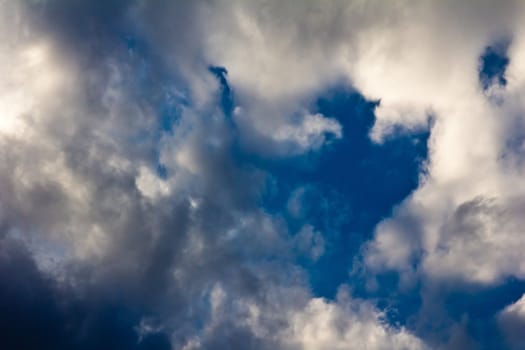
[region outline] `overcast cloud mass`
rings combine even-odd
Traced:
[[[330,350],[357,349],[525,349],[525,2],[518,0],[324,0],[188,0],[0,0],[0,349],[131,349],[152,350],[241,349]]]

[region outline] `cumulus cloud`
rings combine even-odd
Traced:
[[[431,126],[429,158],[418,190],[397,210],[395,216],[378,226],[376,239],[368,247],[366,261],[375,269],[391,268],[410,273],[414,262],[422,257],[421,272],[433,276],[460,276],[469,282],[492,283],[509,276],[521,276],[521,256],[517,247],[513,259],[506,259],[507,248],[521,246],[518,231],[521,219],[515,214],[516,199],[522,188],[520,148],[522,76],[520,67],[523,7],[519,1],[505,1],[497,4],[491,1],[457,3],[425,1],[414,4],[402,1],[386,5],[380,2],[338,2],[293,4],[267,1],[261,6],[233,2],[216,10],[228,12],[209,20],[213,33],[204,44],[208,60],[216,59],[228,68],[230,81],[245,112],[239,118],[239,124],[250,136],[254,129],[260,134],[280,135],[274,124],[289,119],[300,106],[315,97],[317,92],[340,80],[348,81],[368,99],[380,101],[375,111],[376,121],[370,137],[379,143],[400,128],[409,131]],[[494,100],[494,90],[488,92],[480,81],[480,58],[488,47],[505,46],[512,37],[508,53],[509,63],[505,73],[506,86],[498,88],[498,98]],[[475,203],[479,197],[494,200],[505,214],[506,221],[502,229],[499,221],[492,224],[485,217],[473,230],[477,235],[467,237],[455,222],[469,203]],[[491,250],[491,258],[479,265],[476,250]],[[302,140],[297,133],[286,133],[291,139]],[[449,240],[457,234],[465,238],[455,242]],[[470,246],[466,254],[461,247],[460,241]],[[473,274],[474,265],[480,270]]]
[[[417,190],[376,227],[373,239],[362,248],[364,271],[374,274],[392,270],[399,272],[407,285],[419,279],[491,286],[511,277],[524,279],[523,199],[523,96],[525,92],[523,4],[518,1],[345,1],[173,1],[110,1],[103,5],[88,1],[0,1],[0,224],[5,278],[13,279],[12,266],[19,264],[47,299],[48,317],[98,323],[83,306],[87,298],[104,312],[116,289],[129,291],[117,307],[134,312],[125,325],[108,324],[127,333],[113,348],[131,348],[148,343],[163,349],[169,337],[173,348],[196,349],[232,348],[349,349],[423,348],[424,344],[404,328],[390,327],[373,303],[342,295],[334,302],[316,297],[310,293],[306,273],[296,260],[297,255],[319,260],[330,242],[309,221],[304,191],[298,190],[288,202],[288,213],[302,225],[292,235],[284,217],[266,210],[259,201],[271,174],[254,162],[236,159],[238,154],[269,158],[301,157],[345,136],[338,120],[318,112],[314,104],[321,91],[338,84],[350,84],[367,99],[377,101],[371,139],[379,143],[397,133],[430,128],[429,153]],[[501,47],[497,54],[507,56],[508,64],[500,77],[488,79],[480,74],[480,59],[488,46]],[[167,92],[181,100],[167,128],[159,113]],[[31,295],[20,302],[20,327],[28,332],[38,326],[23,318],[24,303],[37,303]],[[67,300],[78,294],[79,314],[60,306],[56,292]],[[66,347],[77,332],[58,328],[49,331],[57,341],[66,331]],[[509,306],[500,315],[501,322],[518,313],[518,306]],[[226,67],[228,77],[210,73],[210,67]],[[143,46],[133,47],[122,33],[129,33]],[[232,105],[224,107],[225,83]],[[16,285],[8,300],[27,287]],[[84,296],[91,292],[101,296],[94,301]],[[105,331],[87,326],[89,335]],[[21,347],[22,336],[9,342]]]
[[[276,125],[288,120],[305,104],[309,104],[319,91],[341,80],[349,82],[368,99],[380,101],[375,111],[376,120],[370,136],[375,142],[382,142],[398,130],[410,131],[430,127],[429,158],[421,175],[419,188],[387,219],[378,226],[373,241],[363,249],[365,264],[373,272],[392,270],[400,272],[405,283],[420,277],[438,280],[453,280],[468,284],[495,285],[510,277],[523,278],[522,226],[520,197],[523,193],[522,171],[523,87],[523,4],[518,1],[469,1],[460,3],[451,1],[394,2],[388,4],[372,1],[309,3],[293,6],[289,3],[267,1],[260,6],[249,3],[232,3],[216,11],[227,13],[208,21],[213,33],[204,44],[207,59],[216,60],[228,68],[230,81],[244,112],[236,117],[246,135],[258,135],[245,142],[257,143],[270,139]],[[497,53],[508,57],[503,86],[493,79],[489,87],[480,77],[480,59],[488,47],[505,46],[511,37],[507,52]]]
[[[390,327],[370,302],[351,300],[328,301],[311,296],[305,271],[294,260],[302,252],[316,259],[322,254],[324,241],[320,233],[305,225],[295,242],[282,218],[261,208],[258,202],[269,174],[253,165],[238,162],[234,156],[236,148],[251,144],[242,135],[258,135],[252,149],[260,149],[269,139],[274,155],[297,155],[320,150],[329,138],[342,138],[341,125],[329,117],[307,112],[298,99],[291,102],[263,103],[264,95],[238,82],[239,70],[234,67],[231,84],[247,117],[235,119],[237,131],[221,107],[220,82],[208,70],[213,49],[206,39],[218,23],[209,23],[209,18],[217,19],[206,3],[175,2],[165,7],[159,2],[111,2],[103,7],[86,0],[74,4],[58,0],[38,2],[0,2],[2,78],[0,82],[0,193],[0,258],[2,279],[12,281],[1,293],[0,302],[11,311],[2,315],[1,321],[11,332],[2,340],[7,348],[36,349],[43,345],[56,348],[145,349],[299,348],[318,349],[333,345],[337,348],[424,348],[423,343],[403,328]],[[164,129],[158,115],[159,93],[172,84],[177,84],[187,93],[169,131]],[[152,43],[151,52],[157,50],[164,59],[151,71],[118,33],[130,26]],[[297,84],[280,92],[288,93],[303,84]],[[142,78],[144,74],[156,77],[153,81]],[[169,40],[163,30],[176,35]],[[258,118],[266,112],[273,112],[264,119]]]
[[[229,335],[217,336],[217,332],[224,332],[223,325],[212,322],[204,334],[205,338],[194,338],[186,345],[185,349],[206,348],[212,346],[232,344],[235,349],[245,347],[267,349],[273,348],[286,349],[302,349],[315,350],[329,347],[335,349],[360,349],[364,348],[379,349],[425,349],[426,347],[421,341],[403,329],[396,329],[386,324],[381,313],[376,310],[368,303],[351,298],[345,288],[341,288],[336,301],[330,302],[320,298],[308,298],[299,290],[273,290],[269,296],[273,302],[263,308],[259,305],[243,299],[228,302],[226,296],[220,286],[215,286],[210,295],[212,307],[212,318],[224,319],[225,314],[237,319],[236,323],[235,340],[224,339]],[[246,332],[253,332],[256,336],[255,340],[246,339]],[[276,310],[283,305],[287,305],[286,309]]]
[[[399,330],[392,329],[382,321],[380,313],[370,308],[369,304],[353,300],[346,296],[339,295],[339,303],[328,303],[324,300],[317,298],[311,299],[302,311],[294,313],[291,317],[291,326],[285,330],[286,343],[292,344],[301,349],[315,350],[328,348],[335,349],[360,349],[364,348],[385,349],[397,348],[402,349],[422,349],[426,348],[422,342],[403,329]]]
[[[424,99],[412,102],[414,106],[422,102],[424,108],[431,108],[434,119],[430,143],[430,159],[418,190],[397,209],[392,218],[386,220],[378,226],[375,238],[365,253],[368,264],[374,268],[399,270],[409,273],[414,267],[413,261],[422,261],[414,268],[424,275],[440,279],[458,278],[468,283],[495,284],[510,276],[522,278],[523,260],[521,249],[522,214],[520,215],[522,183],[518,175],[521,171],[519,138],[521,106],[515,98],[521,99],[522,89],[514,82],[499,88],[498,101],[493,100],[483,89],[478,77],[478,60],[488,46],[497,44],[503,34],[521,32],[521,23],[501,20],[506,10],[515,9],[517,13],[510,17],[518,19],[522,11],[514,6],[491,9],[489,2],[472,7],[478,11],[491,11],[490,26],[483,30],[469,33],[469,44],[457,44],[446,51],[459,56],[443,59],[453,66],[459,62],[463,67],[471,67],[461,71],[462,76],[448,73],[446,79],[432,78],[432,74],[413,74],[414,80],[421,79],[439,89],[439,93],[417,94],[412,92],[406,97]],[[509,66],[504,77],[515,81],[520,80],[514,66],[520,58],[515,48],[508,51]],[[462,25],[458,24],[455,30],[453,21],[447,25],[447,30],[460,32]],[[519,47],[520,38],[516,37],[511,47]],[[446,87],[450,78],[454,88]],[[472,26],[482,25],[473,20]],[[476,47],[468,48],[476,41]]]

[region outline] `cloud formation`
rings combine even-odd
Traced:
[[[388,326],[371,303],[348,298],[344,302],[319,299],[311,296],[303,269],[295,263],[295,255],[305,253],[315,259],[322,253],[322,237],[310,227],[295,240],[279,217],[271,215],[257,204],[269,174],[253,165],[240,163],[233,156],[239,137],[221,106],[221,83],[208,71],[207,62],[195,63],[184,56],[191,55],[191,46],[200,44],[197,37],[187,37],[187,43],[176,43],[168,57],[176,57],[146,71],[137,52],[118,36],[118,28],[125,28],[139,18],[152,27],[149,10],[157,20],[156,4],[133,4],[117,1],[101,6],[88,2],[45,1],[41,2],[2,2],[2,46],[0,58],[5,68],[0,87],[2,118],[0,133],[2,166],[0,170],[2,275],[10,287],[2,288],[1,303],[11,311],[1,316],[7,332],[2,345],[11,348],[73,348],[149,349],[296,348],[320,349],[328,344],[377,344],[376,349],[397,343],[399,348],[422,348],[423,344],[403,328]],[[307,113],[299,116],[283,115],[273,139],[278,154],[297,154],[322,148],[327,134],[342,138],[341,126],[335,120]],[[180,99],[180,106],[169,128],[164,128],[157,114],[157,104],[162,104],[165,93]],[[182,9],[195,11],[181,1],[167,12]],[[189,95],[174,90],[171,79]],[[320,329],[318,334],[311,334],[311,327]]]
[[[304,186],[292,194],[285,214],[264,206],[263,199],[276,179],[264,162],[294,159],[324,152],[347,135],[340,121],[315,109],[315,102],[323,91],[339,84],[352,87],[366,99],[375,102],[375,123],[368,136],[376,143],[429,128],[429,157],[421,170],[419,187],[379,224],[349,270],[363,272],[370,287],[384,273],[397,272],[402,289],[423,284],[423,300],[452,281],[460,288],[485,288],[525,277],[523,199],[523,103],[525,90],[523,4],[519,1],[344,1],[134,1],[114,0],[107,2],[49,0],[16,2],[0,0],[0,273],[10,286],[0,289],[0,303],[10,310],[0,321],[9,331],[2,341],[7,348],[37,348],[42,342],[53,348],[172,349],[421,349],[431,345],[453,348],[454,327],[447,329],[449,339],[425,339],[421,324],[427,321],[424,310],[415,316],[415,326],[394,323],[379,302],[351,296],[354,286],[342,287],[333,301],[313,294],[306,265],[318,263],[331,248],[330,238],[305,213]],[[515,342],[521,300],[503,309],[496,318],[512,346]],[[485,69],[487,51],[503,62],[497,70]]]

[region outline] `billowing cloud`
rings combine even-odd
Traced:
[[[479,42],[478,47],[468,52],[461,52],[470,44],[460,45],[449,50],[455,54],[461,53],[461,59],[451,58],[449,64],[462,63],[464,77],[453,77],[454,89],[446,87],[446,82],[452,77],[449,73],[445,80],[415,73],[416,78],[422,77],[441,89],[444,100],[436,101],[436,94],[429,93],[424,105],[431,109],[434,122],[430,143],[430,158],[419,189],[397,209],[392,218],[386,220],[378,226],[375,239],[370,245],[366,254],[368,263],[371,267],[393,269],[408,272],[414,268],[413,261],[422,261],[416,267],[417,271],[433,278],[458,278],[463,281],[485,284],[494,284],[508,277],[522,278],[523,261],[521,232],[522,228],[521,201],[522,182],[519,175],[521,171],[520,131],[522,107],[518,101],[523,91],[517,81],[522,80],[515,66],[519,59],[520,36],[515,37],[507,54],[510,63],[504,74],[507,85],[501,86],[496,80],[484,91],[478,77],[480,57],[489,45],[498,45],[498,40],[505,40],[503,35],[521,31],[519,23],[497,21],[506,7],[491,10],[491,24],[495,27],[486,33],[482,31],[470,34]],[[454,30],[453,23],[448,26],[448,30]],[[462,26],[458,24],[458,36]],[[461,87],[463,92],[453,90]],[[498,97],[495,101],[494,92]]]
[[[340,120],[317,109],[316,102],[322,92],[339,85],[350,86],[375,105],[375,123],[368,136],[376,143],[429,128],[429,157],[422,167],[418,188],[381,221],[348,270],[364,272],[364,284],[393,271],[399,274],[402,287],[422,285],[423,300],[457,282],[458,288],[489,288],[510,278],[525,279],[525,268],[523,152],[525,9],[520,1],[305,1],[145,1],[73,2],[57,0],[0,2],[0,273],[14,284],[0,292],[0,302],[13,311],[0,319],[12,332],[5,342],[9,348],[34,348],[42,342],[59,349],[83,346],[87,348],[194,349],[252,348],[257,349],[425,349],[427,341],[419,339],[426,309],[414,317],[411,326],[394,324],[380,300],[359,298],[343,287],[334,301],[317,296],[309,283],[309,265],[330,273],[322,259],[333,250],[332,237],[316,225],[309,192],[316,184],[297,184],[283,212],[264,206],[274,175],[268,163],[320,154],[347,136]],[[504,309],[498,317],[501,327],[514,337],[513,320],[520,317],[520,300]],[[486,69],[488,53],[496,56],[497,69]],[[36,310],[42,318],[31,319],[28,310]],[[428,342],[437,346],[448,342],[433,338]],[[332,217],[342,214],[332,207]]]
[[[336,349],[359,349],[366,347],[377,349],[422,349],[426,348],[422,342],[404,329],[391,328],[384,322],[382,314],[363,301],[352,299],[344,289],[340,292],[337,300],[332,303],[320,298],[306,298],[302,290],[283,290],[275,289],[267,295],[273,301],[264,307],[249,300],[241,299],[229,301],[225,292],[220,286],[215,286],[211,292],[210,297],[212,312],[212,321],[200,337],[191,339],[186,345],[185,349],[216,348],[222,346],[243,347],[267,349],[273,348],[288,349],[303,349],[316,350],[328,347]],[[230,319],[232,331],[224,328],[224,319]],[[249,334],[254,334],[255,338]]]
[[[117,31],[137,21],[135,30],[154,36],[150,30],[159,14],[145,4],[130,5],[117,1],[101,7],[85,2],[46,1],[42,2],[2,2],[2,45],[0,56],[4,73],[0,83],[0,121],[1,258],[3,279],[11,282],[3,289],[0,302],[11,311],[1,317],[9,332],[2,345],[8,348],[74,348],[148,349],[297,348],[320,349],[333,344],[340,348],[368,346],[376,348],[423,348],[423,343],[405,329],[388,325],[376,308],[368,301],[331,301],[315,298],[309,290],[305,270],[295,263],[295,256],[305,254],[315,260],[323,254],[323,236],[307,224],[297,236],[291,235],[281,216],[270,214],[258,204],[269,174],[253,165],[239,162],[233,155],[243,143],[221,105],[221,82],[208,70],[207,53],[196,33],[178,34],[187,40],[168,47],[167,59],[148,71],[138,53]],[[256,128],[257,133],[275,142],[276,155],[297,154],[320,150],[329,138],[342,138],[342,130],[336,119],[306,112],[297,116],[295,107],[273,124],[277,131],[269,136]],[[157,113],[165,90],[180,98],[180,107],[167,128]],[[184,8],[200,19],[202,9],[179,3],[168,6],[168,12]],[[173,83],[188,94],[171,92]],[[257,113],[248,109],[251,121]],[[195,63],[192,55],[204,61]]]
[[[292,344],[301,349],[315,350],[328,348],[337,349],[360,349],[364,348],[385,349],[395,348],[404,349],[421,349],[425,348],[424,344],[404,330],[399,331],[391,329],[381,320],[381,316],[366,303],[349,299],[343,292],[338,303],[328,303],[321,299],[311,299],[301,312],[294,313],[291,317],[291,326],[285,332],[286,343]]]
[[[257,134],[248,143],[280,141],[281,136],[300,146],[305,139],[315,143],[327,129],[337,136],[336,127],[316,127],[317,137],[307,136],[308,115],[293,133],[278,125],[287,125],[319,91],[341,80],[349,82],[368,99],[380,101],[375,111],[376,121],[370,136],[379,143],[397,130],[411,130],[431,127],[430,156],[418,190],[398,211],[400,215],[380,225],[367,258],[372,267],[385,267],[408,271],[413,261],[423,255],[421,270],[430,275],[442,274],[448,276],[460,274],[468,281],[490,283],[509,276],[521,276],[521,261],[518,229],[521,219],[515,215],[521,184],[520,140],[522,79],[520,65],[523,6],[519,1],[505,1],[497,4],[491,1],[457,3],[451,2],[424,1],[414,5],[403,1],[386,5],[380,2],[339,2],[294,4],[266,1],[259,5],[236,2],[214,4],[207,26],[212,34],[202,40],[205,60],[216,62],[228,68],[230,84],[236,93],[242,112],[237,115],[239,126],[248,135]],[[459,232],[457,218],[469,203],[475,203],[479,198],[497,201],[497,206],[506,213],[505,228],[482,219],[475,231],[477,238]],[[505,73],[505,87],[495,81],[486,89],[480,81],[481,57],[489,46],[499,46],[499,54],[508,54],[509,63]],[[493,257],[480,266],[475,254],[490,248]],[[463,245],[447,241],[458,234],[471,246],[465,253]],[[516,247],[512,264],[506,256],[509,247]],[[477,274],[468,269],[469,262],[478,267]],[[511,42],[507,53],[503,52],[509,37]],[[418,222],[416,226],[406,225],[407,221]],[[464,271],[457,271],[457,265],[466,267]]]

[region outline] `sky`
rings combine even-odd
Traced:
[[[161,350],[272,349],[299,350],[525,349],[525,2],[518,0],[325,0],[172,0],[0,0],[0,349]]]

